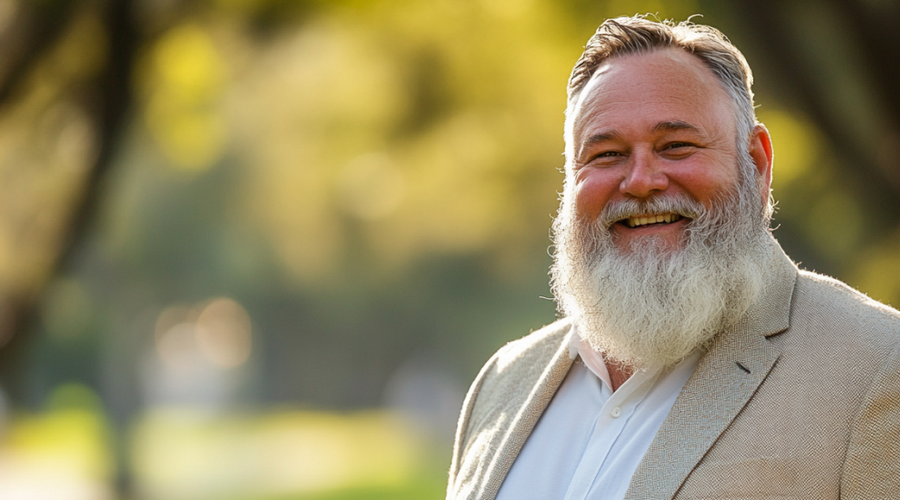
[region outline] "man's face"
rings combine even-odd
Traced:
[[[733,102],[714,76],[697,58],[679,49],[663,49],[648,54],[617,57],[603,64],[584,90],[572,121],[569,174],[559,216],[554,223],[555,252],[551,286],[563,312],[576,320],[579,335],[604,356],[635,367],[673,365],[738,320],[756,300],[763,287],[763,274],[772,255],[765,206],[771,170],[771,145],[764,127],[757,125],[739,151]]]
[[[716,198],[735,190],[738,183],[735,112],[731,99],[711,71],[697,58],[680,49],[663,49],[642,55],[638,54],[616,57],[602,64],[582,93],[573,128],[574,155],[571,163],[575,217],[584,222],[595,222],[607,206],[623,200],[645,201],[654,198],[689,198],[710,208]],[[610,232],[620,251],[653,239],[670,249],[679,248],[689,219],[676,213],[647,213],[640,216],[611,221]]]

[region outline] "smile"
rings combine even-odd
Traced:
[[[683,218],[681,215],[673,213],[667,213],[663,214],[657,214],[643,215],[631,217],[622,220],[629,228],[633,228],[647,225],[664,223],[665,224],[675,222]]]

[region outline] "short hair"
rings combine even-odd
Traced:
[[[746,151],[746,142],[757,122],[754,109],[752,87],[753,78],[751,70],[743,55],[727,38],[724,34],[715,28],[686,21],[676,24],[671,21],[651,21],[642,16],[607,19],[589,40],[582,55],[576,63],[568,81],[565,137],[567,162],[572,162],[574,122],[580,95],[599,66],[608,60],[617,56],[647,53],[664,48],[680,48],[697,57],[713,72],[734,103],[739,150]]]

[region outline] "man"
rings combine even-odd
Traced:
[[[566,178],[560,212],[554,224],[555,256],[551,284],[565,318],[501,349],[481,370],[466,399],[458,425],[447,499],[900,498],[900,314],[829,278],[797,269],[769,233],[773,149],[767,129],[755,120],[749,67],[740,52],[718,31],[707,26],[650,22],[642,17],[607,20],[592,37],[569,79],[566,125]]]

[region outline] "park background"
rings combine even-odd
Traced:
[[[755,74],[758,114],[775,138],[776,237],[802,267],[834,275],[884,303],[900,304],[900,4],[887,0],[776,1],[460,0],[0,0],[0,392],[0,500],[266,500],[421,499],[442,497],[454,423],[467,385],[494,350],[557,317],[547,284],[549,229],[561,184],[563,114],[567,76],[583,45],[605,17],[643,13],[710,24],[723,30],[744,52]]]

